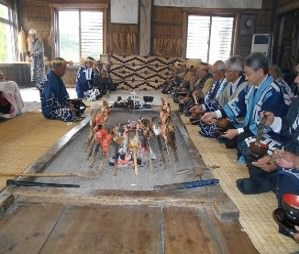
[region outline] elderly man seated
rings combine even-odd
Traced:
[[[20,114],[22,109],[24,105],[17,83],[13,81],[7,81],[3,72],[1,70],[0,72],[0,118],[13,118],[19,114]]]
[[[40,90],[41,104],[42,112],[45,118],[51,119],[62,120],[66,122],[72,121],[76,121],[81,120],[81,116],[84,112],[85,108],[85,104],[80,99],[76,99],[70,100],[69,95],[67,91],[64,83],[61,77],[65,74],[67,63],[63,58],[57,57],[52,62],[52,66],[45,79],[41,83],[39,88]]]

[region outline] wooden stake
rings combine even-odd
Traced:
[[[102,153],[102,158],[99,171],[100,172],[100,176],[101,175],[104,169],[104,165],[106,158],[107,157],[103,154]],[[108,158],[108,155],[107,156]]]
[[[133,151],[133,157],[134,167],[135,175],[138,175],[138,171],[137,156],[137,151],[135,148]]]

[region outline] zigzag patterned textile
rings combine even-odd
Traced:
[[[117,86],[118,89],[133,90],[131,89],[144,90],[155,90],[160,88],[161,86],[170,75],[170,71],[172,67],[175,62],[181,62],[184,60],[181,58],[165,58],[154,56],[145,57],[137,55],[129,56],[125,56],[111,55],[110,60],[112,64],[111,69],[111,77],[113,81]]]

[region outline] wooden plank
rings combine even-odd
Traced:
[[[198,0],[194,1],[188,0],[183,0],[179,1],[175,0],[154,0],[154,5],[157,6],[162,6],[181,7],[202,8],[225,8],[256,9],[261,9],[262,7],[262,0],[253,0],[249,1],[245,0],[232,0],[228,1],[218,0]]]
[[[236,222],[228,224],[229,223],[222,223],[216,219],[211,209],[207,208],[186,208],[168,207],[163,210],[164,219],[165,237],[165,254],[186,254],[209,253],[257,253],[256,249],[254,248],[247,235],[241,231],[240,225]]]
[[[77,253],[116,254],[123,253],[121,254],[132,253],[145,254],[160,253],[160,207],[146,207],[140,206],[122,207],[118,206],[102,207],[98,206],[82,207],[73,206],[66,209],[57,226],[40,252],[41,254],[52,253],[76,254]]]
[[[233,223],[221,223],[209,210],[205,209],[208,212],[204,213],[209,216],[207,216],[205,221],[211,223],[211,226],[214,232],[217,236],[219,243],[226,246],[227,253],[232,253],[253,254],[257,254],[258,252],[253,245],[245,231],[242,230],[240,225],[238,221],[234,221]]]
[[[49,234],[55,225],[63,208],[61,205],[20,205],[22,206],[12,207],[10,211],[0,220],[0,253],[12,254],[15,253],[31,254],[38,253],[40,248],[46,240]]]
[[[74,190],[65,190],[62,194],[60,189],[47,188],[42,191],[31,188],[21,187],[14,189],[14,197],[21,202],[42,203],[66,203],[72,205],[82,205],[86,206],[91,205],[137,205],[160,206],[165,205],[183,207],[214,206],[213,205],[218,202],[232,202],[219,186],[210,186],[186,191],[175,191],[170,193],[159,191],[104,191],[106,190],[101,191],[93,190],[93,193],[87,196],[73,191]],[[222,210],[219,210],[217,215],[221,217]],[[226,209],[224,212],[228,212]]]
[[[150,55],[151,51],[151,16],[152,4],[152,0],[141,0],[140,3],[140,40],[139,38],[140,45],[140,49],[139,54],[143,56],[147,56]]]
[[[165,244],[165,254],[189,254],[206,253],[204,254],[213,253],[220,253],[213,242],[209,237],[202,225],[202,220],[205,218],[200,218],[197,213],[197,209],[179,208],[172,207],[170,208],[164,208],[164,224],[165,234],[164,238]]]

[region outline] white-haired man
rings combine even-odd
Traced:
[[[43,43],[37,36],[37,32],[34,28],[29,30],[28,45],[28,56],[30,57],[31,63],[31,80],[37,87],[45,75],[44,54],[44,48]]]

